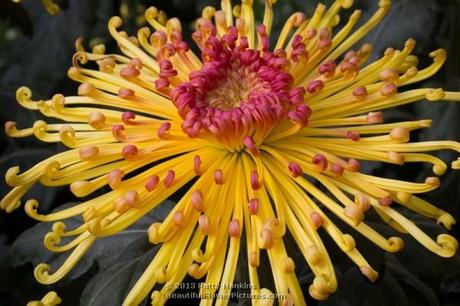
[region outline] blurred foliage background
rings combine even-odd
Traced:
[[[67,79],[66,72],[70,66],[76,38],[82,36],[88,48],[100,42],[107,44],[108,50],[117,50],[106,29],[107,20],[115,14],[125,18],[125,30],[133,35],[145,22],[141,12],[152,5],[164,10],[169,17],[179,17],[187,34],[193,31],[193,23],[206,5],[219,5],[218,0],[99,0],[57,0],[62,12],[55,16],[48,15],[39,0],[25,0],[20,4],[7,0],[0,0],[0,121],[15,120],[22,127],[31,126],[35,120],[42,119],[40,115],[20,108],[15,101],[15,89],[24,85],[32,89],[35,99],[45,99],[57,93],[73,95],[78,85]],[[59,265],[65,257],[51,254],[42,247],[43,237],[51,226],[47,224],[34,224],[20,208],[9,216],[0,211],[0,305],[25,305],[30,299],[38,299],[50,289],[57,290],[64,300],[63,305],[119,305],[122,299],[151,259],[156,249],[148,244],[145,231],[153,220],[162,218],[173,203],[167,202],[162,210],[153,212],[139,223],[119,236],[101,240],[64,280],[49,288],[37,284],[33,277],[33,266],[41,262],[51,262],[53,266]],[[325,302],[308,301],[310,305],[460,305],[460,258],[442,259],[430,253],[409,237],[403,237],[407,247],[399,254],[386,254],[348,228],[349,232],[353,233],[362,252],[382,275],[376,285],[369,284],[326,236],[324,238],[338,272],[339,290]],[[449,59],[442,71],[421,85],[428,87],[439,87],[460,91],[460,17],[460,0],[393,0],[393,9],[380,25],[361,42],[372,42],[375,47],[374,58],[379,57],[387,47],[401,48],[408,37],[418,40],[415,54],[421,58],[421,67],[430,64],[428,53],[440,47],[448,49]],[[413,105],[385,112],[387,120],[412,120],[430,118],[434,120],[432,128],[414,135],[413,140],[460,139],[460,108],[459,104],[419,102]],[[32,138],[17,140],[8,139],[1,131],[0,138],[0,174],[16,164],[25,170],[42,159],[65,148],[61,145],[46,145]],[[460,219],[460,174],[450,170],[441,179],[443,186],[425,197]],[[387,177],[420,181],[431,174],[431,169],[424,165],[412,165],[397,167],[369,164],[364,171]],[[39,199],[42,212],[49,212],[64,203],[76,201],[67,189],[46,189],[37,185],[26,197]],[[290,14],[300,10],[310,15],[317,4],[318,0],[277,0],[274,27],[274,38]],[[444,230],[431,221],[404,211],[402,212],[433,237]],[[362,20],[366,20],[377,7],[377,0],[355,0],[355,7],[363,10]],[[312,278],[309,269],[300,264],[298,271],[305,293]],[[245,282],[246,266],[243,255],[236,280]],[[396,234],[387,226],[371,223],[387,236]],[[263,15],[263,0],[255,0],[257,17]],[[448,162],[457,157],[449,151],[437,154]],[[6,195],[9,188],[2,179],[0,186],[0,196]],[[171,305],[183,303],[190,305],[197,301],[171,301]],[[451,233],[459,238],[459,229],[457,225]],[[249,302],[233,300],[233,304],[243,305]],[[300,255],[293,256],[303,263]],[[323,0],[326,5],[332,0]]]

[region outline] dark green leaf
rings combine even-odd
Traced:
[[[123,256],[115,263],[110,267],[98,273],[87,285],[82,295],[80,302],[80,306],[94,306],[121,305],[124,299],[132,287],[139,278],[156,253],[158,248],[145,248],[145,242],[137,240],[125,247],[130,252],[129,256]],[[139,248],[140,247],[145,250],[136,254],[131,252],[130,250]]]

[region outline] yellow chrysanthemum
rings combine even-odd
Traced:
[[[58,125],[37,121],[32,128],[18,130],[14,122],[5,123],[6,133],[12,137],[34,136],[45,142],[62,142],[71,149],[45,160],[21,174],[17,166],[8,170],[6,180],[13,189],[0,204],[8,213],[17,208],[23,195],[37,182],[49,187],[69,185],[76,197],[85,197],[108,185],[111,191],[75,206],[46,215],[40,214],[36,200],[28,200],[24,207],[29,216],[42,222],[56,222],[43,241],[52,252],[71,252],[64,264],[55,272],[45,263],[36,266],[35,277],[41,284],[51,284],[63,278],[99,238],[117,234],[131,225],[187,184],[188,189],[163,222],[152,224],[148,230],[149,242],[162,246],[125,299],[124,305],[137,305],[151,293],[152,305],[162,305],[187,274],[205,282],[200,291],[203,305],[228,304],[242,241],[246,243],[250,290],[254,304],[270,303],[275,297],[282,304],[305,305],[305,300],[296,273],[296,265],[308,264],[315,276],[308,293],[320,301],[336,290],[337,284],[332,261],[317,231],[326,232],[371,282],[379,276],[360,253],[351,235],[342,232],[327,215],[331,212],[387,252],[396,252],[403,247],[402,238],[384,237],[364,222],[366,210],[374,209],[384,222],[403,233],[408,233],[431,251],[443,257],[453,256],[459,244],[452,236],[441,234],[435,241],[393,207],[399,205],[437,221],[449,230],[455,219],[416,195],[439,188],[439,178],[448,168],[443,161],[424,152],[448,149],[460,152],[460,144],[453,141],[409,142],[410,131],[431,126],[431,120],[383,124],[382,110],[426,99],[430,101],[447,100],[460,101],[460,94],[431,88],[400,91],[403,87],[431,77],[445,63],[446,51],[438,50],[430,54],[435,63],[418,71],[416,57],[411,54],[416,42],[408,40],[402,50],[387,49],[382,58],[370,64],[365,64],[372,51],[372,45],[364,44],[356,51],[348,51],[381,21],[390,8],[390,0],[380,0],[378,9],[368,21],[353,31],[361,12],[356,10],[342,29],[336,29],[340,11],[351,7],[353,0],[338,0],[328,9],[320,3],[310,19],[298,11],[288,19],[274,48],[268,47],[275,0],[266,0],[263,22],[256,27],[251,0],[243,0],[241,6],[232,6],[230,0],[223,0],[220,10],[206,6],[192,36],[201,52],[200,59],[183,40],[180,20],[168,19],[155,8],[148,9],[144,15],[155,31],[142,27],[135,38],[119,30],[123,20],[113,16],[107,27],[124,55],[106,53],[102,44],[87,52],[79,44],[68,76],[81,83],[77,96],[65,97],[59,94],[46,101],[32,101],[30,89],[20,87],[16,98],[22,106],[67,122]],[[432,163],[434,176],[417,183],[382,178],[361,173],[359,159],[401,165],[410,162]],[[275,288],[261,288],[258,273],[261,253],[267,253]],[[282,239],[289,230],[306,262],[293,262]],[[84,217],[79,228],[66,229],[65,220],[78,214]],[[87,63],[97,64],[99,71],[82,67]],[[70,243],[61,244],[61,237],[75,237]],[[451,168],[460,168],[458,159]],[[321,189],[311,179],[321,183]]]
[[[53,2],[53,0],[41,0],[42,4],[50,15],[55,15],[59,13],[60,11],[60,9],[58,5]],[[22,1],[20,0],[11,0],[14,2],[19,3]]]
[[[27,304],[27,306],[55,306],[61,304],[62,300],[61,299],[57,294],[56,292],[52,291],[50,292],[49,292],[39,301],[32,301]]]

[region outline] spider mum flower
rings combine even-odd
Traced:
[[[57,15],[60,11],[60,9],[58,5],[53,2],[53,0],[41,0],[42,4],[50,15]],[[22,1],[20,0],[11,0],[14,2],[19,3]]]
[[[27,304],[27,306],[53,306],[61,304],[62,300],[61,299],[57,294],[57,293],[53,291],[49,291],[40,301],[32,301]]]
[[[355,11],[343,27],[337,30],[340,10],[350,8],[352,0],[338,0],[328,8],[320,3],[311,17],[297,12],[287,20],[275,45],[270,47],[269,38],[272,25],[274,1],[266,0],[263,22],[256,26],[251,0],[243,0],[241,6],[232,6],[229,0],[223,0],[220,10],[206,6],[192,36],[201,53],[198,57],[183,40],[180,20],[173,18],[168,20],[154,8],[147,9],[145,17],[154,29],[141,28],[136,38],[118,30],[123,21],[115,16],[109,21],[108,28],[123,54],[104,54],[105,48],[101,45],[88,52],[79,44],[68,76],[81,83],[77,96],[65,97],[59,94],[47,101],[33,101],[28,88],[20,88],[16,95],[20,105],[66,122],[58,124],[37,121],[32,128],[18,129],[13,121],[5,123],[6,133],[12,137],[35,136],[44,142],[62,142],[71,149],[43,161],[23,173],[15,166],[6,173],[6,182],[14,188],[0,204],[8,212],[18,207],[24,194],[37,182],[49,187],[69,185],[76,197],[86,197],[107,185],[109,191],[75,206],[46,215],[39,214],[37,201],[29,199],[24,206],[28,216],[44,222],[56,222],[43,242],[52,252],[71,252],[66,261],[55,272],[45,263],[36,266],[35,277],[40,283],[50,284],[62,279],[99,238],[114,235],[127,228],[187,184],[188,188],[166,218],[148,228],[149,242],[162,246],[125,299],[124,305],[136,305],[150,294],[154,305],[161,305],[187,274],[206,283],[201,290],[204,304],[211,304],[215,293],[219,294],[218,304],[227,304],[231,287],[218,284],[233,284],[238,256],[247,256],[250,288],[254,303],[272,298],[275,291],[281,303],[304,305],[305,299],[296,272],[296,265],[308,264],[316,277],[307,289],[313,298],[323,300],[336,290],[337,284],[332,261],[317,231],[326,232],[370,281],[376,281],[378,274],[361,254],[352,236],[339,229],[328,216],[332,213],[385,251],[396,252],[404,246],[400,237],[385,237],[366,223],[366,212],[373,208],[383,221],[403,233],[409,234],[432,252],[444,257],[453,256],[459,244],[452,236],[443,233],[434,240],[399,212],[397,207],[402,206],[436,221],[448,229],[455,221],[452,216],[417,196],[440,187],[439,177],[448,169],[445,162],[425,152],[448,149],[460,152],[460,144],[453,141],[409,142],[410,131],[430,127],[431,120],[385,123],[380,111],[424,99],[460,101],[460,94],[431,88],[403,90],[405,86],[428,78],[439,70],[446,58],[445,50],[433,51],[433,65],[419,70],[417,58],[411,54],[416,43],[410,38],[400,50],[388,48],[378,61],[367,63],[373,47],[367,43],[350,52],[353,46],[380,22],[389,9],[390,1],[382,0],[373,16],[361,26],[354,30],[361,11]],[[360,172],[360,159],[399,165],[415,162],[432,163],[434,174],[423,182],[408,182],[372,176]],[[261,288],[257,269],[263,254],[268,255],[275,288]],[[295,263],[282,240],[288,231],[306,261]],[[84,219],[78,228],[66,229],[65,219],[81,214]],[[62,236],[75,238],[70,243],[61,244]],[[88,62],[100,69],[84,68]],[[459,169],[458,159],[451,168]]]

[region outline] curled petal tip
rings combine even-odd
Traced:
[[[50,291],[39,301],[32,301],[28,303],[27,302],[27,306],[55,306],[61,304],[62,302],[61,298],[58,296],[56,292],[52,291]]]
[[[404,247],[404,241],[399,237],[390,237],[388,240],[388,242],[391,248],[390,252],[397,252],[403,249]]]
[[[108,23],[108,27],[111,28],[115,29],[119,27],[123,24],[123,21],[121,17],[117,16],[114,16],[110,18]]]
[[[260,257],[257,251],[251,251],[249,255],[249,264],[253,267],[258,267],[260,263]]]
[[[146,18],[150,18],[154,19],[158,17],[159,13],[159,11],[156,7],[150,6],[152,7],[147,8],[144,14]]]
[[[249,214],[252,215],[257,215],[259,210],[259,203],[258,199],[254,198],[249,201],[248,206]]]
[[[260,248],[265,249],[271,249],[274,245],[274,238],[275,240],[273,233],[270,229],[262,229],[260,233]]]
[[[429,185],[438,186],[441,184],[439,178],[437,177],[428,177],[425,179],[425,183]]]
[[[31,199],[27,201],[24,206],[25,211],[28,216],[36,220],[40,220],[42,218],[38,217],[40,216],[38,213],[38,208],[39,204],[37,200],[33,199]]]
[[[19,88],[18,88],[16,92],[16,99],[19,104],[28,109],[35,110],[39,109],[37,103],[31,100],[32,96],[32,91],[27,87],[23,86]]]
[[[344,234],[342,237],[343,248],[346,253],[350,252],[356,249],[356,243],[354,237],[349,234]]]
[[[445,214],[440,215],[437,220],[437,224],[442,224],[446,229],[450,230],[455,223],[456,223],[456,221],[453,217],[453,216],[447,213],[443,213]]]
[[[303,171],[298,163],[294,162],[290,162],[288,166],[288,168],[291,173],[291,175],[295,178],[296,178],[302,175]]]
[[[153,244],[156,244],[160,242],[159,227],[160,229],[161,223],[154,223],[148,227],[148,234],[149,242]]]
[[[445,96],[446,95],[443,89],[441,88],[437,88],[439,89],[433,89],[429,91],[426,95],[426,99],[429,101],[437,101],[442,100]]]
[[[12,187],[16,186],[16,178],[20,171],[20,170],[19,166],[15,166],[8,169],[5,175],[5,180],[8,185]]]
[[[442,234],[437,237],[437,244],[441,247],[443,251],[438,253],[441,256],[446,257],[450,257],[454,256],[457,251],[459,246],[458,242],[453,236],[446,234]]]
[[[73,127],[69,125],[63,125],[59,130],[59,136],[60,138],[62,143],[71,148],[76,146],[76,141],[77,141],[76,137],[76,133]]]
[[[447,51],[444,49],[438,49],[430,53],[430,57],[434,58],[435,61],[441,61],[441,62],[445,61],[445,60],[447,56]]]
[[[328,298],[331,292],[329,288],[329,285],[327,281],[324,276],[321,275],[314,278],[313,283],[309,288],[309,292],[311,296],[315,299],[320,301],[325,300]]]
[[[238,219],[234,219],[230,221],[229,226],[229,230],[228,228],[229,234],[230,236],[235,238],[239,238],[241,235],[241,227],[240,223]]]
[[[12,136],[13,136],[15,131],[17,131],[17,123],[13,121],[7,121],[6,123],[5,121],[4,128],[5,134],[11,137]]]
[[[393,128],[390,133],[390,137],[395,140],[402,141],[400,142],[405,142],[409,141],[410,131],[408,128],[404,127],[395,127],[397,128]]]
[[[460,170],[460,158],[459,158],[455,161],[453,161],[451,165],[452,169],[459,170]]]
[[[48,232],[45,236],[44,241],[43,243],[48,250],[56,252],[56,245],[58,245],[61,241],[61,236],[58,234],[54,232]]]
[[[49,272],[51,271],[51,266],[47,264],[43,263],[41,263],[35,267],[34,272],[35,279],[41,284],[47,285],[53,283],[51,282],[50,281],[50,276]]]
[[[286,257],[283,261],[282,263],[283,271],[286,273],[293,273],[295,270],[295,264],[294,260],[290,257]]]
[[[82,197],[87,196],[91,188],[91,182],[87,181],[76,181],[70,185],[70,189],[73,194],[78,197]]]
[[[181,211],[176,211],[173,217],[174,222],[176,226],[181,227],[185,225],[185,217],[183,212]]]
[[[361,266],[360,269],[361,273],[373,283],[376,281],[379,275],[377,271],[368,266]]]
[[[81,96],[88,96],[92,94],[96,89],[94,85],[90,83],[82,83],[78,88],[78,95]]]
[[[205,273],[201,271],[200,272],[200,267],[198,264],[194,263],[189,266],[187,271],[190,276],[196,279],[199,279],[203,277]]]
[[[312,212],[310,215],[310,220],[312,224],[314,229],[316,230],[321,227],[324,223],[324,219],[320,214],[316,212]]]
[[[434,174],[437,174],[435,175],[440,176],[444,174],[447,169],[447,166],[444,164],[435,164],[432,169]]]
[[[311,266],[316,266],[321,263],[324,257],[324,255],[320,252],[316,246],[312,245],[308,247],[306,251],[306,258]]]
[[[79,155],[81,160],[86,161],[93,159],[99,154],[99,147],[95,146],[90,146],[86,147],[83,147],[79,149]]]
[[[202,212],[204,208],[203,203],[203,196],[201,191],[200,190],[196,190],[192,192],[191,197],[191,202],[193,207],[198,211]]]
[[[344,215],[351,219],[354,225],[357,226],[359,225],[364,218],[364,215],[361,209],[356,205],[349,205],[345,207],[343,211]]]

